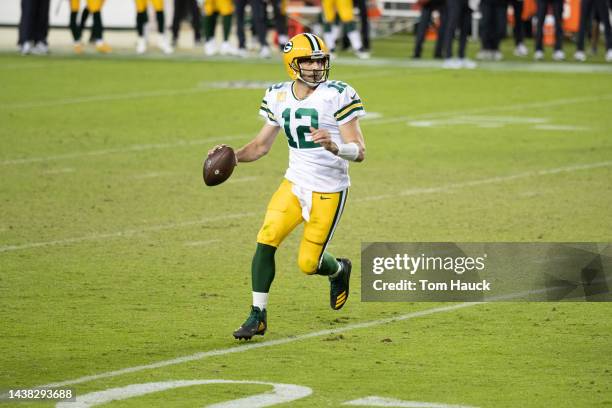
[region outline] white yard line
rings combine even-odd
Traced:
[[[442,118],[452,116],[478,114],[492,112],[501,112],[518,110],[544,108],[582,103],[594,102],[606,100],[612,100],[612,94],[606,94],[606,95],[556,99],[546,101],[527,103],[522,103],[510,105],[474,108],[472,109],[430,113],[411,116],[400,116],[387,118],[375,119],[363,123],[369,125],[376,125],[408,121],[436,118]]]
[[[221,240],[217,239],[211,239],[213,240],[197,241],[191,241],[185,242],[185,246],[190,247],[196,247],[207,246],[213,243],[221,242]]]
[[[435,112],[410,116],[399,116],[387,118],[383,117],[375,117],[363,122],[364,125],[378,125],[390,123],[414,121],[426,119],[441,118],[452,116],[476,114],[490,112],[500,112],[536,108],[550,107],[570,104],[592,102],[602,100],[608,100],[612,99],[612,94],[593,97],[586,97],[559,99],[541,102],[525,103],[503,106],[498,106],[478,108],[460,111]],[[7,159],[0,161],[0,165],[14,165],[71,159],[93,156],[119,154],[123,153],[143,151],[153,149],[163,149],[193,145],[199,145],[215,141],[220,142],[230,140],[246,138],[253,135],[241,135],[239,136],[221,136],[217,138],[212,138],[193,141],[178,141],[170,143],[148,144],[134,145],[116,148],[77,152],[62,154],[29,158]]]
[[[243,352],[256,349],[281,345],[328,335],[336,334],[398,322],[445,312],[449,312],[487,303],[521,298],[526,295],[544,292],[552,288],[541,289],[507,294],[494,297],[486,301],[457,303],[452,305],[437,307],[409,313],[397,316],[359,323],[350,324],[332,329],[327,329],[279,339],[245,344],[227,348],[207,351],[149,364],[135,366],[117,370],[81,377],[75,379],[35,386],[30,388],[55,388],[84,383],[106,378],[110,378],[132,373],[175,365],[202,360],[213,357]]]
[[[227,182],[228,184],[237,183],[250,182],[255,180],[259,177],[255,176],[245,176],[247,177],[235,178],[234,179],[230,178]]]
[[[75,169],[73,168],[59,168],[55,169],[51,169],[45,170],[41,174],[48,175],[63,174],[67,173],[71,173],[75,172]]]
[[[565,125],[543,124],[540,125],[535,125],[533,128],[537,130],[555,131],[570,132],[582,132],[592,130],[588,127],[581,126]]]
[[[124,147],[116,148],[76,152],[64,154],[6,160],[0,161],[0,165],[13,165],[34,163],[78,158],[85,157],[109,155],[129,153],[160,149],[165,149],[189,146],[204,145],[215,142],[220,142],[230,140],[244,139],[251,135],[233,135],[231,136],[222,136],[190,141],[181,140],[170,143],[140,144],[130,145]]]
[[[154,178],[167,177],[174,176],[178,174],[177,172],[163,171],[159,171],[157,172],[151,172],[139,174],[132,175],[130,178],[137,180],[149,179]]]
[[[493,184],[527,178],[543,176],[567,172],[572,172],[612,166],[612,161],[605,161],[596,163],[568,166],[548,169],[521,173],[505,176],[500,176],[482,179],[456,183],[452,183],[435,187],[425,188],[417,188],[405,190],[397,193],[363,197],[351,200],[355,202],[376,201],[391,198],[438,193],[444,193],[463,188],[489,184]]]
[[[173,223],[152,226],[125,230],[111,233],[101,233],[78,237],[48,241],[44,241],[17,245],[0,246],[0,253],[51,246],[79,243],[89,241],[97,241],[101,240],[133,236],[138,234],[195,226],[208,224],[217,221],[231,219],[242,218],[254,215],[256,213],[240,213],[236,214],[221,215],[204,219]]]
[[[612,166],[612,161],[576,165],[540,170],[482,179],[449,184],[425,188],[419,188],[404,190],[397,193],[364,197],[351,200],[355,202],[361,202],[374,201],[393,198],[438,193],[444,193],[459,189],[478,186],[505,182],[532,177],[537,177],[562,173],[579,171]],[[15,245],[8,245],[0,246],[0,253],[51,246],[125,237],[140,233],[180,228],[204,224],[218,220],[251,216],[256,213],[241,213],[235,214],[221,215],[205,219],[153,226],[110,233],[98,234],[58,240],[45,241]]]
[[[97,102],[101,102],[138,99],[144,98],[164,96],[187,95],[214,91],[214,88],[190,88],[192,89],[174,90],[164,90],[124,93],[120,93],[103,95],[95,95],[44,101],[37,101],[18,103],[0,105],[0,109],[22,109],[59,106]]]
[[[342,405],[358,406],[379,407],[411,408],[476,408],[471,406],[437,403],[414,401],[405,401],[396,399],[373,396],[366,397],[357,399],[342,403]]]
[[[186,356],[150,364],[136,366],[108,372],[86,376],[70,380],[58,382],[37,386],[32,388],[55,388],[84,383],[101,379],[115,377],[127,374],[169,366],[207,359],[207,358],[243,352],[256,349],[281,345],[323,336],[342,333],[354,330],[368,328],[390,323],[404,321],[416,318],[444,312],[452,311],[477,305],[484,302],[476,302],[472,303],[463,303],[423,310],[394,317],[347,325],[333,329],[328,329],[280,339],[246,344],[227,348],[201,352]]]
[[[584,63],[577,63],[537,62],[528,61],[524,62],[514,61],[506,62],[477,62],[477,70],[472,70],[452,71],[455,73],[471,73],[485,71],[529,72],[534,73],[583,74],[612,74],[612,67],[610,64]],[[362,68],[370,68],[383,67],[387,68],[391,66],[398,68],[434,69],[434,72],[450,72],[442,69],[442,62],[437,60],[426,60],[415,61],[407,59],[387,58],[373,58],[368,60],[364,60],[342,57],[335,60],[334,64],[348,66],[358,66]]]
[[[13,70],[36,69],[43,69],[47,70],[53,68],[60,67],[64,67],[72,65],[79,64],[80,63],[76,61],[66,62],[61,63],[56,61],[51,63],[20,63],[8,64],[0,65],[0,69]]]

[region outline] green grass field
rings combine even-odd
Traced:
[[[301,274],[296,267],[299,228],[277,253],[277,271],[269,302],[269,332],[248,344],[235,342],[230,333],[247,317],[250,300],[250,262],[267,201],[282,179],[287,160],[286,138],[279,136],[270,154],[256,163],[240,165],[228,183],[207,189],[201,181],[201,165],[207,149],[221,142],[240,147],[262,126],[256,113],[266,84],[286,80],[279,61],[258,62],[69,57],[25,58],[0,54],[0,201],[0,390],[64,382],[79,395],[150,382],[217,379],[292,384],[312,389],[312,394],[284,405],[302,407],[338,406],[367,396],[462,406],[495,407],[612,407],[612,306],[608,303],[489,303],[485,304],[361,303],[358,271],[362,241],[612,241],[612,70],[588,73],[568,65],[543,65],[538,73],[519,63],[453,72],[380,60],[367,64],[337,63],[331,76],[356,87],[371,117],[361,123],[367,143],[367,161],[351,165],[352,187],[347,207],[330,252],[354,259],[351,299],[340,312],[329,310],[327,280]],[[271,391],[269,384],[193,385],[112,402],[107,407],[197,407]],[[56,406],[52,402],[28,402],[1,406],[37,407]],[[242,81],[229,90],[222,86],[227,81]]]

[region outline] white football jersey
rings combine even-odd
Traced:
[[[289,165],[285,175],[288,180],[301,187],[316,192],[337,192],[349,188],[348,161],[337,156],[312,141],[310,127],[327,129],[336,145],[343,143],[339,131],[339,126],[357,117],[365,115],[365,110],[358,94],[351,86],[339,81],[326,81],[318,86],[313,93],[303,100],[298,100],[293,93],[292,82],[279,83],[268,88],[263,99],[259,112],[266,120],[268,124],[283,127],[289,146]]]

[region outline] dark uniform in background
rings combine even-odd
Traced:
[[[237,23],[237,33],[239,44],[239,49],[238,51],[240,56],[246,56],[245,16],[245,10],[247,3],[251,5],[252,20],[256,36],[261,46],[260,56],[264,58],[268,58],[271,56],[266,37],[265,16],[265,11],[266,5],[264,0],[235,0],[235,11]]]
[[[200,29],[201,21],[200,10],[196,0],[174,0],[174,13],[172,27],[172,46],[176,46],[178,42],[180,28],[180,24],[187,14],[189,13],[191,17],[191,23],[194,33],[194,41],[196,45],[201,43],[201,34]]]
[[[287,0],[270,0],[270,3],[272,6],[274,22],[275,29],[277,33],[278,39],[278,45],[281,52],[289,39],[288,35],[287,10],[286,12],[287,4]],[[264,26],[267,27],[267,21]],[[267,17],[265,13],[264,16]]]
[[[514,55],[519,56],[526,56],[529,52],[524,44],[525,30],[525,26],[522,17],[524,2],[523,0],[509,0],[509,4],[513,9],[514,19],[513,36],[515,44],[515,48]]]
[[[367,0],[354,0],[354,5],[358,8],[360,25],[360,29],[362,40],[362,44],[364,51],[369,52],[370,50],[369,20],[368,13]]]
[[[433,12],[437,10],[440,14],[440,24],[434,55],[435,58],[442,58],[442,46],[446,20],[446,0],[422,0],[420,3],[422,7],[419,21],[415,38],[415,47],[413,55],[413,58],[421,58],[423,45],[427,31],[431,23]]]
[[[48,45],[47,40],[49,25],[49,12],[50,0],[21,0],[21,16],[19,28],[19,38],[18,42],[22,54],[26,55],[31,53],[38,54],[48,54]]]
[[[555,41],[554,48],[555,52],[552,57],[556,60],[563,60],[565,57],[562,49],[563,43],[563,21],[562,17],[563,11],[563,0],[537,0],[537,23],[536,32],[535,51],[534,58],[538,60],[543,58],[543,28],[549,5],[552,7],[553,14],[555,21]]]
[[[577,39],[577,51],[574,56],[576,60],[585,61],[586,57],[584,50],[585,37],[589,21],[593,19],[593,13],[595,12],[604,26],[605,40],[607,52],[606,57],[606,61],[612,61],[612,33],[607,2],[606,0],[582,0],[581,7],[581,11],[580,26]]]
[[[468,34],[470,29],[472,11],[469,7],[468,0],[453,0],[447,2],[446,8],[447,10],[447,22],[444,29],[443,50],[443,57],[447,60],[451,60],[453,57],[453,43],[456,30],[459,29],[459,44],[458,55],[461,60],[465,59],[465,54]]]
[[[507,0],[482,0],[480,5],[482,16],[482,33],[481,37],[482,49],[484,53],[483,57],[489,57],[495,60],[502,60],[502,55],[499,49],[501,41],[505,35],[507,14]]]

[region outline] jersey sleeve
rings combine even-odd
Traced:
[[[334,114],[336,120],[339,126],[347,123],[356,117],[365,116],[366,113],[361,99],[355,90],[351,86],[347,85],[343,92],[338,95],[337,102],[337,109]]]
[[[268,89],[265,94],[260,106],[259,111],[259,115],[264,118],[267,124],[274,126],[280,126],[273,112],[274,111],[272,103],[273,97],[272,99],[273,91]]]

